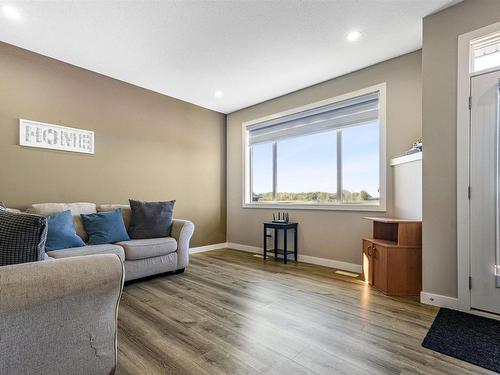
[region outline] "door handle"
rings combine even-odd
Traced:
[[[372,252],[372,247],[370,244],[367,248],[367,252],[369,257],[371,257],[373,253]]]

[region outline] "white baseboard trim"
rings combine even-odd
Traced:
[[[420,302],[424,304],[434,305],[435,306],[453,309],[458,310],[458,299],[456,298],[435,294],[430,293],[422,291],[420,295]]]
[[[351,272],[358,273],[358,274],[362,272],[362,267],[361,265],[345,262],[329,259],[310,256],[304,255],[299,255],[297,260],[307,263],[314,264],[323,266],[337,269]]]
[[[193,247],[189,249],[189,253],[192,254],[204,252],[214,250],[227,248],[229,244],[225,243],[218,243],[220,244],[215,244],[197,247]]]
[[[311,264],[319,265],[331,268],[357,273],[362,273],[362,267],[361,265],[328,259],[298,254],[298,261]],[[226,243],[227,247],[233,249],[254,253],[262,254],[263,250],[262,248],[258,247],[240,244],[234,243]],[[269,254],[273,257],[272,253]]]
[[[228,242],[227,245],[228,248],[237,250],[249,252],[254,253],[258,253],[262,254],[263,250],[262,248],[253,246],[246,245],[235,243]]]

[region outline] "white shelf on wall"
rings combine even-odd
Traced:
[[[421,160],[422,158],[422,152],[418,152],[420,153],[416,153],[400,157],[394,158],[390,160],[390,166],[394,166],[397,165],[414,161]]]

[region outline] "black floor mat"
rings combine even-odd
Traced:
[[[441,308],[423,342],[422,346],[429,349],[466,361],[496,372],[500,372],[500,321],[452,310]]]

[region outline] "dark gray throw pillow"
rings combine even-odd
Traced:
[[[47,235],[47,219],[42,216],[20,213],[12,213],[0,208],[0,266],[44,260],[45,247],[45,243]]]
[[[151,238],[170,237],[173,217],[173,211],[175,200],[163,202],[146,202],[134,200],[129,200],[131,211],[131,218],[128,233],[131,239],[144,239]]]

